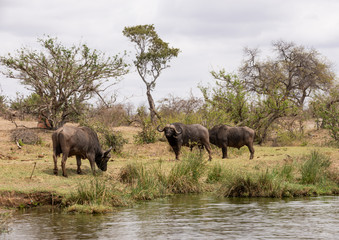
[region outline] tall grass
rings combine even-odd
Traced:
[[[317,151],[312,151],[311,154],[305,157],[305,160],[301,167],[300,172],[301,170],[301,182],[304,184],[315,184],[320,183],[326,179],[326,172],[331,164],[330,158],[320,153]]]
[[[133,199],[138,200],[151,200],[156,198],[165,196],[167,194],[166,183],[166,179],[161,170],[161,164],[156,167],[152,167],[148,168],[143,164],[139,164],[129,164],[125,167],[121,169],[119,176],[121,182],[129,183],[131,187],[131,195]]]
[[[79,183],[76,191],[72,193],[68,199],[69,205],[67,211],[87,212],[94,213],[100,213],[110,211],[112,211],[112,207],[117,206],[122,206],[126,205],[121,196],[117,194],[117,190],[110,184],[108,185],[104,179],[95,178],[87,182],[83,182]]]
[[[332,193],[338,192],[339,185],[334,181],[328,178],[328,169],[331,163],[328,157],[315,151],[301,159],[304,161],[300,164],[294,163],[287,163],[282,166],[274,168],[274,169],[256,173],[245,173],[235,172],[226,174],[222,181],[222,185],[218,191],[219,194],[225,197],[276,197],[307,196]]]
[[[185,155],[182,160],[176,164],[171,170],[168,177],[168,188],[170,192],[177,193],[198,193],[202,191],[203,187],[199,180],[202,176],[206,168],[206,162],[203,160],[202,155],[190,152]]]
[[[224,170],[220,163],[216,163],[210,168],[207,174],[206,183],[211,183],[209,184],[220,182],[224,177]]]
[[[228,176],[223,183],[222,187],[219,190],[219,194],[225,197],[277,197],[279,198],[287,195],[286,190],[286,186],[285,182],[280,179],[273,171],[266,171],[259,174],[250,174],[248,173],[244,175],[237,173],[229,175]]]

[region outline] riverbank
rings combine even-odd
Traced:
[[[249,160],[249,153],[246,147],[239,149],[230,149],[229,159],[221,159],[221,149],[213,148],[213,159],[210,163],[205,152],[200,159],[198,148],[191,153],[184,147],[181,161],[175,161],[167,143],[159,141],[153,144],[143,145],[134,144],[133,137],[140,129],[136,127],[120,127],[116,129],[130,142],[124,146],[123,153],[112,157],[112,161],[108,162],[108,171],[103,173],[99,172],[97,177],[92,176],[88,160],[83,160],[82,167],[84,174],[80,175],[76,174],[76,158],[68,158],[66,166],[69,177],[65,178],[61,176],[61,168],[57,177],[53,173],[53,168],[51,136],[52,132],[44,130],[35,130],[40,139],[38,144],[32,145],[24,145],[20,148],[10,140],[10,132],[15,126],[6,120],[0,119],[0,206],[17,208],[37,206],[46,204],[69,207],[69,211],[84,211],[81,206],[86,205],[92,206],[89,211],[111,211],[116,207],[129,205],[136,201],[153,199],[179,193],[193,193],[212,192],[219,196],[228,197],[238,196],[255,197],[259,196],[270,197],[284,197],[326,195],[338,195],[339,149],[319,144],[319,139],[314,143],[305,144],[304,142],[298,146],[279,147],[263,146],[255,146],[255,156],[253,160]],[[314,152],[321,155],[322,164],[330,163],[315,183],[302,182],[302,167]],[[32,127],[35,123],[29,122],[20,122],[16,124]],[[321,132],[313,132],[313,138],[316,133],[323,136]],[[60,158],[58,164],[60,166]]]

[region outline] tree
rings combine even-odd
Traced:
[[[311,102],[311,106],[315,116],[317,119],[321,118],[322,122],[322,127],[328,129],[329,129],[331,137],[336,141],[339,142],[339,120],[338,122],[339,116],[339,84],[335,85],[329,92],[329,94],[326,94],[318,95],[315,100]]]
[[[53,129],[61,126],[68,121],[70,115],[75,114],[80,115],[84,107],[84,103],[94,95],[101,97],[100,93],[105,90],[110,86],[117,83],[120,77],[128,72],[128,66],[124,61],[123,56],[116,55],[112,57],[107,57],[102,53],[96,50],[90,50],[88,46],[84,44],[77,46],[74,45],[69,48],[64,47],[56,38],[47,37],[44,39],[37,39],[43,50],[40,51],[23,48],[17,51],[17,56],[12,56],[9,52],[8,56],[4,56],[0,57],[0,63],[7,67],[7,71],[4,73],[7,77],[21,80],[21,83],[27,86],[27,88],[37,94],[40,98],[38,109],[39,114],[48,119]],[[111,82],[112,77],[115,81]],[[104,83],[107,83],[104,88]]]
[[[123,33],[131,42],[137,44],[135,45],[136,51],[136,58],[133,63],[136,67],[138,73],[142,80],[146,86],[146,92],[149,105],[150,114],[152,123],[155,123],[155,117],[161,117],[157,114],[153,98],[151,94],[155,87],[156,81],[159,77],[162,71],[170,66],[168,64],[173,57],[177,57],[179,53],[179,48],[170,48],[168,43],[164,42],[158,35],[155,30],[154,25],[138,25],[133,27],[124,27]]]
[[[227,115],[230,120],[236,124],[239,124],[246,120],[248,116],[249,107],[247,101],[248,95],[245,89],[243,80],[239,79],[237,75],[233,74],[226,74],[225,70],[223,69],[218,72],[214,71],[211,72],[212,76],[216,79],[216,87],[213,88],[200,86],[199,87],[203,94],[206,104],[210,105],[214,111],[222,112]]]
[[[255,129],[259,138],[259,143],[264,141],[271,125],[278,119],[285,116],[291,115],[295,116],[303,111],[304,105],[307,99],[314,96],[318,92],[326,92],[333,83],[335,76],[330,66],[320,55],[316,50],[312,49],[309,50],[302,46],[298,46],[293,43],[289,43],[282,41],[273,42],[273,51],[277,53],[276,58],[268,58],[265,60],[259,60],[259,53],[258,49],[245,49],[245,59],[240,69],[240,75],[248,91],[257,95],[258,101],[252,110],[250,122]]]
[[[276,90],[284,99],[288,99],[294,103],[298,107],[303,108],[306,98],[312,96],[312,94],[318,90],[326,91],[333,82],[335,75],[331,69],[331,67],[320,55],[316,50],[312,49],[308,50],[291,42],[278,41],[273,43],[273,51],[277,53],[276,59],[269,59],[264,61],[258,60],[259,54],[258,49],[245,48],[245,55],[249,58],[245,59],[240,69],[241,76],[245,81],[248,90],[260,94],[269,95]]]

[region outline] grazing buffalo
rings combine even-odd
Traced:
[[[187,146],[192,148],[195,145],[201,146],[201,149],[205,147],[209,155],[209,160],[212,160],[211,153],[211,149],[209,141],[209,134],[207,128],[206,128],[199,124],[195,124],[187,125],[180,123],[175,123],[171,124],[167,124],[163,129],[159,129],[160,126],[156,127],[159,132],[164,132],[167,139],[174,152],[178,161],[180,152],[181,146]]]
[[[102,151],[96,132],[91,129],[86,127],[63,126],[55,131],[52,136],[53,146],[54,173],[54,174],[58,175],[57,161],[57,157],[62,153],[63,155],[61,164],[63,173],[63,176],[67,177],[66,169],[65,166],[67,158],[71,156],[76,156],[77,164],[77,173],[80,174],[82,173],[80,166],[81,166],[81,159],[87,158],[90,163],[93,175],[95,175],[95,164],[103,171],[107,171],[107,163],[111,156],[110,155],[111,148],[105,152]]]
[[[218,125],[213,127],[213,128],[209,130],[209,138],[211,143],[221,148],[223,154],[222,158],[227,158],[227,147],[232,147],[240,149],[242,146],[246,145],[250,152],[250,159],[253,159],[254,153],[253,143],[255,134],[254,130],[248,127],[232,127],[225,125]]]

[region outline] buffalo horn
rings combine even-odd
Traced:
[[[157,129],[159,132],[163,132],[164,131],[164,127],[162,130],[159,129],[160,125],[158,125]]]
[[[112,145],[105,153],[104,151],[104,156],[106,157],[112,149]]]
[[[176,135],[180,135],[182,132],[183,131],[178,132],[175,127],[175,126],[171,124],[170,127],[173,128],[176,134]]]

